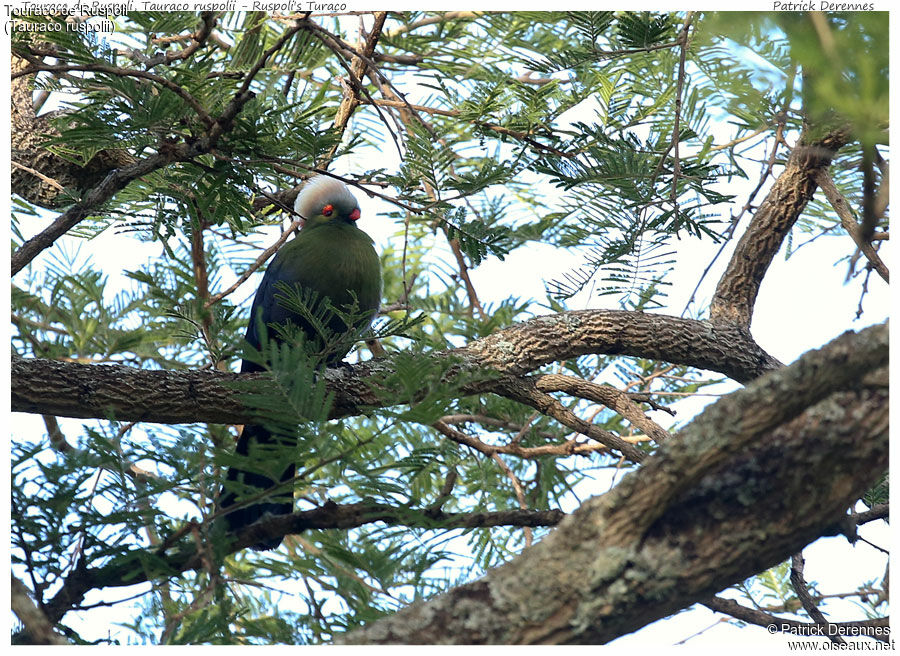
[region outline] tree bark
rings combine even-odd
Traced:
[[[710,308],[710,320],[733,322],[749,329],[756,298],[764,276],[787,235],[802,213],[817,188],[817,175],[827,169],[835,153],[849,141],[851,136],[848,129],[835,129],[816,141],[810,140],[805,130],[789,157],[784,169],[755,213],[747,229],[741,237],[727,268],[717,286]]]
[[[585,310],[538,317],[499,331],[461,348],[430,355],[435,359],[459,360],[449,374],[482,369],[507,377],[523,376],[546,364],[592,353],[614,355],[618,354],[662,360],[720,372],[743,383],[781,365],[754,342],[747,331],[733,325],[628,311]],[[243,423],[250,418],[233,386],[234,381],[260,379],[260,374],[240,375],[226,372],[142,370],[120,365],[94,365],[14,357],[11,366],[11,410],[80,418],[113,418],[117,420],[168,423]],[[383,407],[401,402],[387,390],[378,391],[372,383],[391,373],[390,359],[380,359],[325,372],[329,391],[335,395],[331,418],[357,414],[365,407]],[[460,394],[482,393],[502,389],[503,379],[481,377],[460,386]]]
[[[11,154],[12,158],[11,179],[11,191],[32,204],[48,209],[57,209],[69,201],[62,192],[67,189],[75,193],[89,189],[101,181],[115,168],[128,165],[136,161],[127,151],[112,149],[101,151],[82,166],[58,156],[44,146],[49,139],[60,135],[50,121],[51,114],[37,116],[32,103],[35,76],[29,75],[13,79],[11,83]],[[13,74],[27,69],[30,63],[12,53],[11,70]]]
[[[604,643],[668,615],[783,560],[823,534],[838,533],[845,510],[878,478],[888,465],[887,324],[844,335],[820,350],[807,353],[791,366],[769,374],[711,406],[609,493],[587,501],[542,541],[474,583],[461,586],[427,602],[420,602],[344,637],[346,643],[470,643],[521,644]]]

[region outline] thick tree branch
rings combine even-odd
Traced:
[[[448,514],[436,509],[420,511],[377,504],[326,505],[315,509],[267,519],[244,529],[229,547],[229,554],[267,537],[317,528],[349,528],[375,522],[435,528],[471,527],[497,525],[544,526],[559,523],[558,529],[514,561],[487,574],[483,580],[456,589],[425,604],[417,604],[348,637],[354,642],[604,642],[696,601],[777,562],[840,523],[847,507],[887,466],[887,390],[871,372],[885,369],[887,362],[887,325],[847,335],[717,402],[608,494],[588,501],[573,516],[560,522],[561,514],[518,510],[479,514]],[[143,551],[101,567],[77,566],[45,609],[51,622],[56,622],[94,587],[128,585],[203,565],[193,545],[168,556],[160,550],[156,561]],[[809,481],[816,481],[815,494],[808,490]],[[691,480],[684,486],[678,479],[682,474]],[[798,467],[809,475],[796,477]],[[570,558],[558,558],[563,548]]]
[[[475,582],[457,588],[427,602],[420,602],[344,637],[349,643],[472,643],[519,644],[604,643],[708,597],[713,593],[781,561],[831,529],[888,465],[888,394],[885,386],[863,384],[865,373],[884,370],[887,365],[887,326],[883,324],[838,339],[781,370],[772,372],[713,405],[607,494],[589,500],[534,547]],[[865,362],[849,374],[841,373],[843,366],[858,359]],[[677,479],[683,475],[691,480],[683,486]]]
[[[31,593],[21,581],[12,575],[11,580],[10,598],[12,610],[22,623],[25,629],[18,636],[20,641],[29,644],[66,645],[71,644],[53,629],[53,624],[47,618],[41,609],[37,607],[31,597]]]
[[[832,131],[819,141],[807,142],[806,132],[793,150],[784,168],[753,217],[747,229],[739,241],[726,270],[719,282],[710,306],[710,318],[714,321],[730,321],[749,328],[759,288],[767,270],[785,238],[814,194],[817,185],[816,178],[819,171],[827,169],[836,151],[849,141],[850,135],[846,128]]]
[[[434,358],[455,358],[460,361],[455,370],[478,369],[516,378],[528,374],[549,363],[588,354],[629,355],[660,360],[716,371],[744,383],[780,365],[756,344],[745,330],[733,325],[628,311],[585,310],[538,317],[492,334],[459,349],[432,354]],[[12,411],[82,418],[113,418],[124,421],[144,421],[162,423],[243,423],[250,418],[232,385],[237,380],[261,379],[261,374],[239,374],[214,371],[178,371],[142,370],[120,365],[93,365],[14,357],[11,367]],[[372,383],[391,373],[390,359],[378,359],[325,372],[329,389],[335,396],[332,418],[358,414],[363,407],[378,407],[397,402],[383,399],[372,388]],[[463,395],[501,390],[502,377],[465,383],[459,390]]]

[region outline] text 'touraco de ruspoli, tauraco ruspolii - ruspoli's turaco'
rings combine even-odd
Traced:
[[[268,340],[278,342],[284,337],[278,326],[294,326],[314,349],[324,353],[321,363],[327,366],[341,361],[355,341],[370,324],[379,309],[382,286],[380,263],[371,238],[356,225],[361,213],[357,201],[342,181],[321,175],[308,181],[297,198],[294,209],[304,222],[296,236],[282,247],[267,268],[252,304],[246,339],[252,349],[261,349],[261,331],[265,329]],[[289,463],[278,481],[265,474],[232,466],[218,500],[218,508],[224,513],[228,528],[234,531],[251,524],[268,513],[274,515],[292,513],[293,495],[290,484],[285,483],[268,495],[259,494],[294,477],[295,464]],[[245,457],[261,445],[271,445],[278,439],[261,424],[245,424],[235,452]],[[317,327],[284,300],[286,286],[295,288],[302,298],[310,299],[311,310],[337,339],[323,339],[321,325]],[[251,545],[256,550],[275,549],[281,542],[281,538],[274,538]],[[263,371],[264,366],[244,358],[241,372]],[[329,301],[335,311],[327,311]],[[260,497],[246,503],[241,500]]]

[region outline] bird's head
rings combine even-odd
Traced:
[[[310,179],[302,189],[295,202],[295,210],[304,220],[304,227],[329,222],[340,222],[353,223],[360,218],[360,210],[357,201],[344,183],[339,180],[326,176],[319,175]]]

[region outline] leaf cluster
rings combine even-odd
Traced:
[[[615,295],[621,307],[641,311],[663,308],[678,240],[717,241],[728,234],[720,209],[731,199],[728,184],[755,177],[761,163],[758,146],[773,140],[779,115],[787,138],[794,139],[804,118],[832,109],[855,125],[865,144],[882,144],[886,108],[886,28],[870,18],[829,17],[840,66],[795,18],[696,14],[688,44],[677,41],[685,15],[623,12],[390,13],[373,57],[379,69],[359,81],[366,88],[345,130],[334,129],[339,108],[347,106],[349,56],[304,28],[265,61],[247,87],[254,94],[226,129],[213,152],[142,175],[80,223],[66,238],[90,248],[112,233],[121,249],[153,247],[154,256],[115,273],[62,242],[18,276],[12,288],[13,349],[23,355],[158,368],[236,368],[240,357],[262,364],[269,384],[240,383],[243,399],[282,440],[247,459],[233,455],[234,430],[222,425],[125,426],[112,417],[14,437],[12,449],[13,568],[43,600],[51,597],[77,563],[130,565],[155,575],[127,626],[129,640],[178,644],[318,643],[466,581],[518,554],[528,539],[520,526],[483,529],[412,528],[382,522],[302,533],[274,554],[239,553],[184,574],[160,570],[162,559],[138,559],[174,534],[194,544],[216,543],[209,526],[228,465],[278,472],[288,460],[299,465],[293,485],[298,510],[335,503],[380,502],[421,517],[429,508],[465,513],[520,509],[569,509],[606,487],[623,465],[614,454],[511,456],[587,439],[543,413],[499,395],[461,396],[459,385],[491,375],[430,357],[546,311],[564,311],[577,295]],[[201,139],[288,25],[261,12],[221,13],[212,38],[183,59],[177,55],[203,23],[196,13],[137,12],[118,18],[116,47],[76,31],[49,32],[40,42],[16,32],[12,50],[35,57],[50,47],[67,70],[37,75],[35,85],[61,98],[45,148],[79,166],[110,150],[134,161]],[[211,296],[229,288],[276,238],[276,221],[290,218],[291,190],[312,170],[323,166],[387,200],[376,224],[368,224],[381,252],[385,311],[367,332],[335,336],[327,326],[336,311],[351,326],[360,318],[287,286],[279,299],[304,317],[321,339],[303,340],[292,326],[261,326],[262,347],[255,353],[243,344],[252,294],[261,272],[215,303]],[[565,374],[646,394],[661,404],[721,382],[696,371],[635,358],[588,354],[534,371]],[[371,383],[390,405],[333,422],[322,371],[329,354],[357,347],[350,360],[379,355],[388,374]],[[547,268],[529,249],[550,246],[569,272],[545,277],[546,295],[521,289],[518,274],[503,274],[500,292],[477,298],[494,266],[526,253],[532,274]],[[619,414],[583,399],[556,393],[559,405],[620,436],[638,434]],[[835,160],[835,181],[852,202],[859,205],[861,143]],[[39,228],[45,212],[14,198],[11,247],[17,248]],[[818,236],[838,223],[824,205],[813,202],[797,229]],[[356,23],[314,15],[309,20],[348,43],[356,37]],[[477,445],[466,447],[435,428],[439,420]],[[768,593],[787,601],[782,571]],[[89,190],[70,188],[63,196],[74,204]],[[35,16],[23,20],[54,25],[60,18]]]

